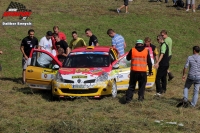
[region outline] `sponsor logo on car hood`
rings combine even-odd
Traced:
[[[100,75],[104,72],[108,72],[112,71],[108,68],[61,68],[60,70],[59,68],[59,73],[62,75],[75,75],[71,77],[74,78],[88,78],[85,76],[90,75],[98,76]]]

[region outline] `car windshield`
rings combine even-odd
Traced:
[[[108,53],[106,53],[106,54],[102,52],[103,53],[97,53],[99,54],[95,53],[79,54],[70,53],[70,54],[67,58],[63,66],[63,67],[70,68],[80,68],[84,67],[82,68],[89,67],[108,67],[110,65]]]

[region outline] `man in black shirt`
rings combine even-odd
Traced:
[[[162,35],[158,35],[157,38],[157,40],[160,45],[160,54],[159,58],[157,62],[154,66],[156,69],[157,67],[156,82],[155,80],[156,88],[156,92],[158,92],[154,95],[156,96],[161,96],[161,94],[166,92],[167,82],[167,71],[169,67],[169,60],[168,56],[169,54],[169,50],[168,46],[164,41],[164,39]]]
[[[25,84],[25,72],[27,65],[29,56],[31,51],[34,47],[38,46],[38,39],[35,37],[34,36],[35,31],[32,29],[31,28],[28,32],[28,36],[23,39],[21,43],[20,49],[23,55],[22,64],[23,69],[22,73],[22,77],[23,77],[22,83]]]
[[[89,44],[89,46],[99,46],[97,37],[95,35],[94,36],[92,32],[88,27],[85,31],[86,36],[89,37],[90,37]]]
[[[60,39],[58,35],[59,34],[55,34],[54,36],[56,41],[55,46],[56,44],[57,49],[61,48],[65,49],[64,50],[63,56],[67,56],[69,53],[69,49],[68,45],[66,41]]]

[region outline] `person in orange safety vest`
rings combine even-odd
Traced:
[[[152,75],[152,64],[150,56],[148,49],[146,49],[144,45],[143,40],[137,40],[136,45],[135,47],[130,50],[126,58],[128,61],[131,60],[131,64],[130,77],[128,90],[126,92],[126,103],[128,103],[132,100],[134,91],[135,91],[136,84],[138,81],[138,99],[139,101],[143,101],[144,99],[144,93],[147,80],[147,65],[149,71],[148,75]]]

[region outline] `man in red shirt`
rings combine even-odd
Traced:
[[[61,41],[62,40],[63,40],[67,42],[67,40],[66,35],[62,32],[59,31],[59,27],[58,26],[54,26],[53,29],[53,33],[58,35]],[[52,39],[53,49],[57,49],[55,43],[56,41],[54,37],[53,38],[52,36],[51,41]]]

